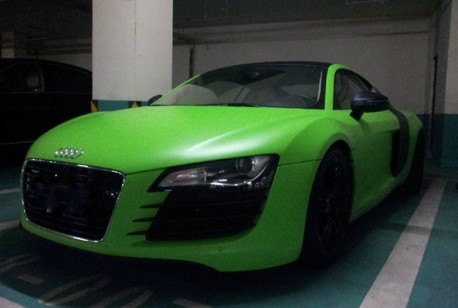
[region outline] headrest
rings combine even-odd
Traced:
[[[26,78],[26,84],[30,92],[31,91],[42,91],[42,85],[41,78],[40,74],[38,70],[31,70],[28,74]]]

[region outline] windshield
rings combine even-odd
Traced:
[[[254,65],[241,65],[216,70],[198,76],[179,86],[152,105],[218,105],[241,106],[254,106],[315,109],[323,107],[322,86],[325,67],[302,64],[258,64]]]

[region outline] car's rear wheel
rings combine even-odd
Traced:
[[[347,156],[343,151],[338,148],[331,148],[322,160],[318,169],[311,192],[307,213],[303,247],[300,259],[303,264],[314,266],[326,266],[342,251],[346,239],[348,223],[352,200],[353,184],[353,174],[351,165]]]

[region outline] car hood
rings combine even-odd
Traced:
[[[41,136],[33,145],[29,151],[28,158],[34,158],[68,162],[113,169],[128,173],[213,160],[260,154],[282,154],[296,137],[301,132],[311,123],[322,116],[323,111],[315,110],[252,107],[203,106],[157,106],[135,108],[119,111],[99,112],[79,117],[60,125]],[[85,153],[75,158],[56,157],[55,152],[62,148],[81,149]],[[291,158],[282,155],[283,163],[292,163]]]

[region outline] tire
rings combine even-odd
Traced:
[[[307,213],[303,247],[299,260],[303,265],[318,267],[324,267],[328,265],[342,252],[347,236],[347,232],[350,213],[352,203],[353,187],[353,174],[351,165],[347,156],[339,148],[331,148],[320,163],[314,182],[309,200]]]
[[[416,194],[420,192],[422,187],[424,174],[425,147],[424,135],[422,131],[421,131],[418,136],[410,170],[406,181],[402,184],[400,188],[403,192],[411,194]]]

